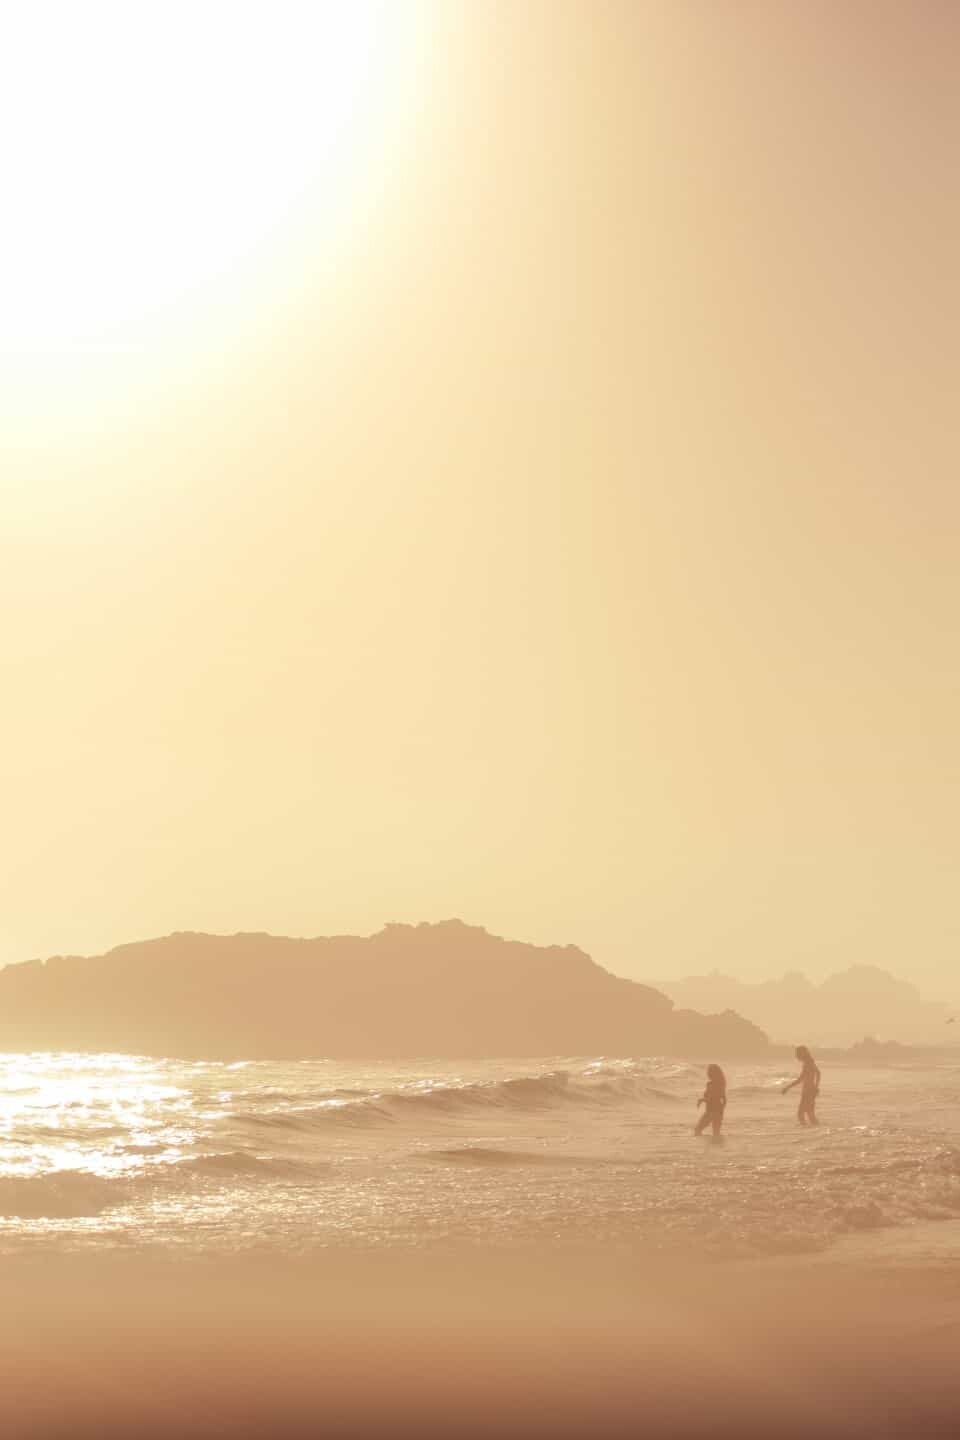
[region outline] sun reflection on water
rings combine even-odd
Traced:
[[[104,1178],[138,1173],[150,1163],[178,1158],[196,1138],[196,1128],[190,1121],[195,1102],[189,1089],[168,1082],[158,1064],[137,1056],[103,1054],[90,1056],[37,1053],[0,1056],[0,1176],[26,1176],[73,1170]]]

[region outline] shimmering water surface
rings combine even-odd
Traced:
[[[703,1068],[667,1060],[596,1058],[390,1065],[309,1061],[294,1063],[195,1063],[116,1055],[37,1054],[0,1056],[0,1244],[1,1248],[172,1245],[205,1249],[417,1244],[435,1241],[620,1241],[728,1256],[815,1250],[848,1233],[960,1216],[960,1066],[874,1070],[825,1069],[820,1129],[805,1132],[795,1124],[796,1092],[784,1099],[779,1086],[796,1072],[781,1066],[728,1067],[729,1104],[723,1144],[692,1138]]]

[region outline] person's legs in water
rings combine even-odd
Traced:
[[[712,1113],[710,1117],[714,1138],[718,1138],[720,1135],[723,1117],[723,1110],[719,1109]]]
[[[798,1120],[800,1124],[814,1126],[818,1124],[815,1112],[816,1094],[811,1092],[802,1094],[798,1112]]]

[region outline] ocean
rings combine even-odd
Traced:
[[[727,1067],[729,1101],[722,1143],[693,1137],[704,1067],[662,1058],[566,1057],[462,1063],[427,1060],[415,1063],[196,1063],[128,1055],[58,1054],[0,1056],[0,1249],[4,1251],[174,1248],[194,1254],[274,1249],[293,1254],[332,1247],[389,1248],[437,1245],[604,1245],[720,1260],[824,1252],[843,1236],[960,1219],[960,1064],[877,1069],[825,1066],[818,1129],[804,1131],[794,1120],[798,1094],[779,1091],[797,1069],[788,1063]]]

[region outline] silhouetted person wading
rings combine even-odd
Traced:
[[[797,1115],[798,1122],[802,1125],[817,1125],[818,1121],[815,1112],[816,1099],[819,1093],[821,1073],[808,1048],[801,1045],[796,1048],[795,1056],[801,1063],[801,1074],[783,1088],[783,1094],[787,1093],[797,1085],[801,1085],[801,1097]]]
[[[708,1126],[712,1127],[714,1137],[719,1139],[726,1103],[726,1079],[721,1067],[711,1063],[707,1068],[707,1081],[704,1093],[698,1102],[698,1107],[704,1105],[704,1111],[695,1128],[695,1135],[701,1135]]]

